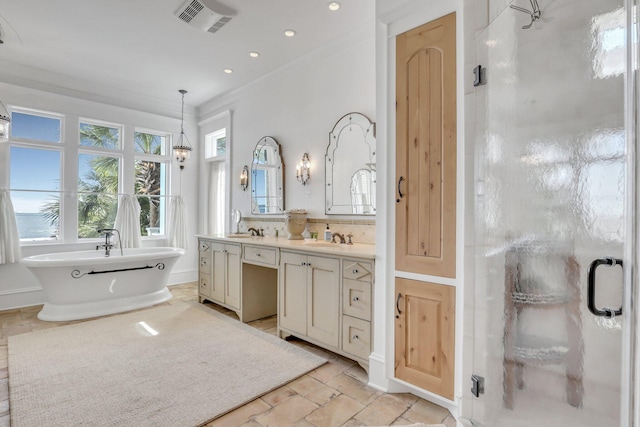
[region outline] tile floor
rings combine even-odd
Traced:
[[[277,389],[209,423],[206,427],[271,427],[297,426],[301,427],[406,425],[416,423],[434,424],[443,423],[448,427],[454,427],[457,423],[447,410],[410,394],[386,394],[368,386],[366,372],[355,362],[297,339],[290,339],[290,342],[329,359],[328,363],[296,380]],[[42,306],[35,306],[19,309],[0,311],[0,427],[10,427],[10,411],[7,354],[7,336],[84,321],[64,322],[42,322],[35,317]],[[197,288],[195,282],[169,287],[175,298],[164,304],[177,304],[197,300]],[[250,325],[271,334],[276,335],[276,316],[251,322]],[[235,318],[235,313],[214,304],[206,304],[211,308]]]

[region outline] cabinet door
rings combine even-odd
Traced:
[[[396,270],[455,278],[456,202],[456,47],[455,13],[454,13],[399,35],[396,40],[396,182],[397,186],[396,205]]]
[[[309,283],[308,291],[309,293],[307,319],[307,335],[327,345],[337,348],[339,344],[339,325],[340,313],[339,309],[340,293],[340,263],[338,259],[310,256],[308,257]]]
[[[281,259],[279,277],[279,296],[278,319],[280,326],[295,332],[306,335],[307,331],[307,279],[308,273],[307,260],[306,256],[292,253],[282,252]]]
[[[225,249],[225,245],[221,243],[213,242],[211,244],[211,249],[213,258],[211,280],[211,298],[219,302],[224,303],[225,291],[226,262],[227,259]]]
[[[237,245],[225,245],[226,255],[226,268],[225,291],[224,302],[233,308],[240,309],[240,299],[241,280],[240,276],[241,266],[241,247]]]
[[[453,399],[454,389],[455,287],[400,278],[396,278],[395,362],[395,376],[403,380],[449,399]]]

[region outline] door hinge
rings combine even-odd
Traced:
[[[484,378],[480,376],[476,375],[472,375],[471,377],[472,383],[471,391],[472,393],[475,397],[479,397],[479,395],[484,393]]]
[[[473,69],[474,77],[474,81],[473,85],[476,87],[478,86],[485,85],[486,83],[486,68],[485,68],[480,65],[478,65]]]

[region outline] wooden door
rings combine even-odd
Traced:
[[[339,342],[339,323],[340,313],[339,309],[340,297],[340,261],[336,259],[313,256],[308,256],[309,284],[308,290],[309,294],[307,314],[307,335],[331,347],[338,348]]]
[[[225,290],[225,303],[233,308],[240,309],[240,297],[241,281],[240,274],[241,252],[241,247],[238,245],[225,245],[226,255],[226,267]]]
[[[396,278],[395,362],[395,377],[452,400],[454,396],[455,320],[455,287],[400,278]]]
[[[282,252],[279,275],[279,294],[278,321],[280,326],[294,332],[301,334],[306,335],[307,331],[307,281],[308,269],[306,265],[307,261],[307,256],[292,253]]]
[[[397,36],[396,43],[396,112],[396,270],[446,277],[455,277],[456,203],[456,46],[455,13],[453,13]]]

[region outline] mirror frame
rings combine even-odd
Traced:
[[[273,137],[267,136],[263,136],[257,143],[253,152],[251,167],[251,213],[257,215],[282,214],[284,211],[284,167],[281,146]],[[267,204],[272,207],[269,211],[264,212],[260,212],[259,206],[256,195],[257,185],[259,181],[256,177],[259,170],[270,170],[276,169],[275,195],[269,195],[265,197],[271,199],[275,199],[273,204]],[[279,159],[279,163],[272,165],[259,164],[260,153],[264,147],[271,147]]]
[[[375,197],[376,149],[376,124],[370,120],[367,116],[357,112],[351,112],[343,116],[337,121],[329,135],[329,144],[326,151],[325,160],[325,214],[330,215],[363,215],[372,216],[376,215]],[[335,153],[339,146],[341,133],[348,128],[352,129],[353,126],[360,128],[363,134],[363,142],[368,152],[367,159],[361,166],[354,162],[353,173],[348,177],[342,177],[342,179],[336,179],[333,175],[333,167],[335,163]],[[372,174],[372,180],[371,185],[374,191],[370,200],[373,203],[357,206],[365,212],[360,213],[354,212],[354,204],[344,205],[338,205],[334,203],[334,181],[338,184],[348,183],[349,188],[345,190],[351,193],[351,183],[355,174],[363,170],[369,170]]]

